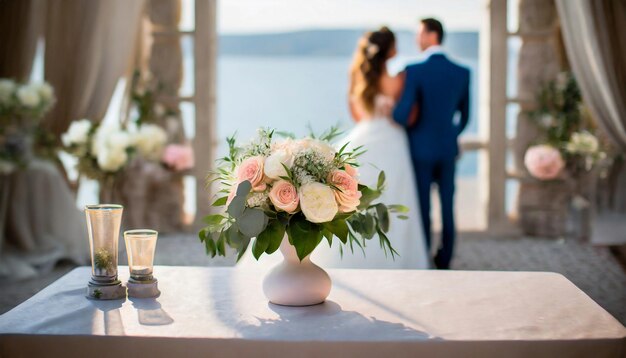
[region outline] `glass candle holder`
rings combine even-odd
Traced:
[[[105,284],[117,281],[118,273],[118,244],[123,208],[121,205],[109,204],[102,204],[98,205],[87,205],[85,209],[90,247],[90,251],[92,266],[92,280],[96,283],[101,283]]]
[[[137,230],[129,230],[124,232],[124,236],[131,279],[137,281],[149,281],[153,280],[153,264],[157,239],[158,233],[157,231],[146,229],[139,229]]]

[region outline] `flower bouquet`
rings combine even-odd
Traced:
[[[54,104],[55,100],[54,89],[47,83],[18,83],[10,79],[0,79],[0,173],[7,173],[20,166],[24,166],[31,157],[34,142],[39,134],[37,124]]]
[[[284,264],[276,267],[265,279],[264,290],[271,302],[288,305],[306,305],[323,302],[330,290],[330,280],[324,271],[310,262],[309,255],[325,238],[332,247],[333,241],[339,242],[339,249],[361,247],[377,235],[381,249],[393,257],[397,254],[386,235],[390,225],[390,213],[406,213],[406,207],[373,202],[382,194],[385,182],[384,172],[380,173],[376,189],[358,183],[357,157],[362,153],[361,148],[348,150],[346,145],[337,150],[329,142],[340,133],[335,127],[318,137],[312,136],[300,139],[289,138],[273,141],[274,131],[260,130],[258,137],[245,147],[237,147],[234,137],[228,138],[229,154],[221,160],[213,179],[222,185],[213,206],[223,208],[222,212],[205,217],[207,226],[199,232],[200,241],[204,243],[208,256],[226,255],[226,245],[236,250],[240,259],[251,243],[253,256],[258,259],[262,254],[272,254],[280,248],[286,260]]]

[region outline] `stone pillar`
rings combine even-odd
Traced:
[[[522,40],[519,56],[517,79],[518,79],[518,97],[520,108],[517,124],[517,134],[514,145],[515,164],[519,172],[526,173],[523,162],[524,152],[538,137],[539,133],[535,126],[527,119],[527,113],[535,108],[535,100],[537,92],[544,83],[554,79],[561,69],[561,59],[558,53],[558,19],[554,0],[519,0],[519,34]],[[565,181],[543,182],[533,179],[527,174],[520,182],[520,189],[518,198],[520,225],[523,232],[528,235],[547,237],[560,237],[565,234],[569,191]]]
[[[181,0],[152,0],[146,3],[146,16],[137,55],[136,68],[142,73],[143,81],[152,82],[153,86],[158,88],[156,101],[164,106],[170,115],[157,119],[157,123],[167,131],[169,142],[181,143],[185,140],[177,97],[183,78],[183,56],[179,36],[177,32],[181,14]],[[127,228],[150,228],[162,232],[178,232],[184,229],[183,216],[184,190],[182,174],[170,171],[158,163],[138,159],[133,161],[122,177],[116,193],[125,207],[123,225]]]

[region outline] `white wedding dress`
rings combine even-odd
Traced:
[[[372,240],[366,241],[365,253],[358,247],[354,246],[354,254],[347,246],[343,246],[343,257],[341,257],[336,237],[331,248],[325,239],[315,250],[312,255],[312,261],[324,268],[402,269],[429,269],[429,262],[421,224],[416,187],[407,138],[404,129],[391,120],[391,110],[394,103],[390,97],[379,94],[375,101],[374,115],[365,115],[338,145],[339,147],[348,142],[348,149],[360,146],[367,150],[358,160],[361,165],[359,169],[359,182],[375,188],[380,170],[386,171],[386,189],[381,197],[376,201],[388,204],[401,204],[409,207],[408,220],[401,220],[392,215],[391,227],[387,235],[392,245],[400,255],[394,260],[383,252],[376,235]]]

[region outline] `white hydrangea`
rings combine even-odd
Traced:
[[[41,102],[41,97],[39,93],[38,89],[35,85],[31,84],[27,84],[19,87],[17,91],[17,97],[21,105],[28,108],[34,108],[38,106]]]
[[[37,90],[41,98],[44,102],[48,103],[52,101],[54,97],[54,91],[52,86],[46,82],[35,84],[34,85],[34,86]]]
[[[125,149],[123,151],[119,146],[114,148],[104,148],[98,152],[97,158],[98,166],[104,171],[115,172],[122,168],[126,163],[128,159],[128,155]]]
[[[92,122],[87,119],[84,119],[72,122],[66,133],[63,134],[61,138],[64,145],[68,147],[74,145],[78,145],[78,146],[86,144],[88,139],[88,134],[92,127]]]
[[[591,133],[584,131],[573,133],[569,141],[566,145],[566,150],[571,153],[576,154],[581,154],[585,155],[596,154],[599,150],[599,144],[598,139]]]
[[[305,151],[310,149],[315,152],[320,154],[326,162],[332,162],[335,156],[335,148],[328,143],[323,141],[311,138],[304,138],[304,139],[297,141],[295,146],[297,152]]]
[[[152,160],[157,160],[161,157],[162,151],[167,141],[167,134],[161,127],[153,124],[143,124],[134,135],[133,138],[134,143],[141,155],[147,159]]]
[[[91,148],[91,152],[97,159],[98,164],[101,169],[105,171],[116,171],[122,168],[128,160],[127,150],[132,144],[130,135],[116,124],[111,125],[101,125],[94,134]]]
[[[248,207],[254,208],[255,207],[261,207],[267,204],[268,197],[269,197],[267,192],[263,191],[264,192],[253,192],[249,195],[247,199],[247,203]]]
[[[14,81],[9,79],[0,79],[0,104],[7,104],[9,103],[14,92],[16,88],[16,85]]]

